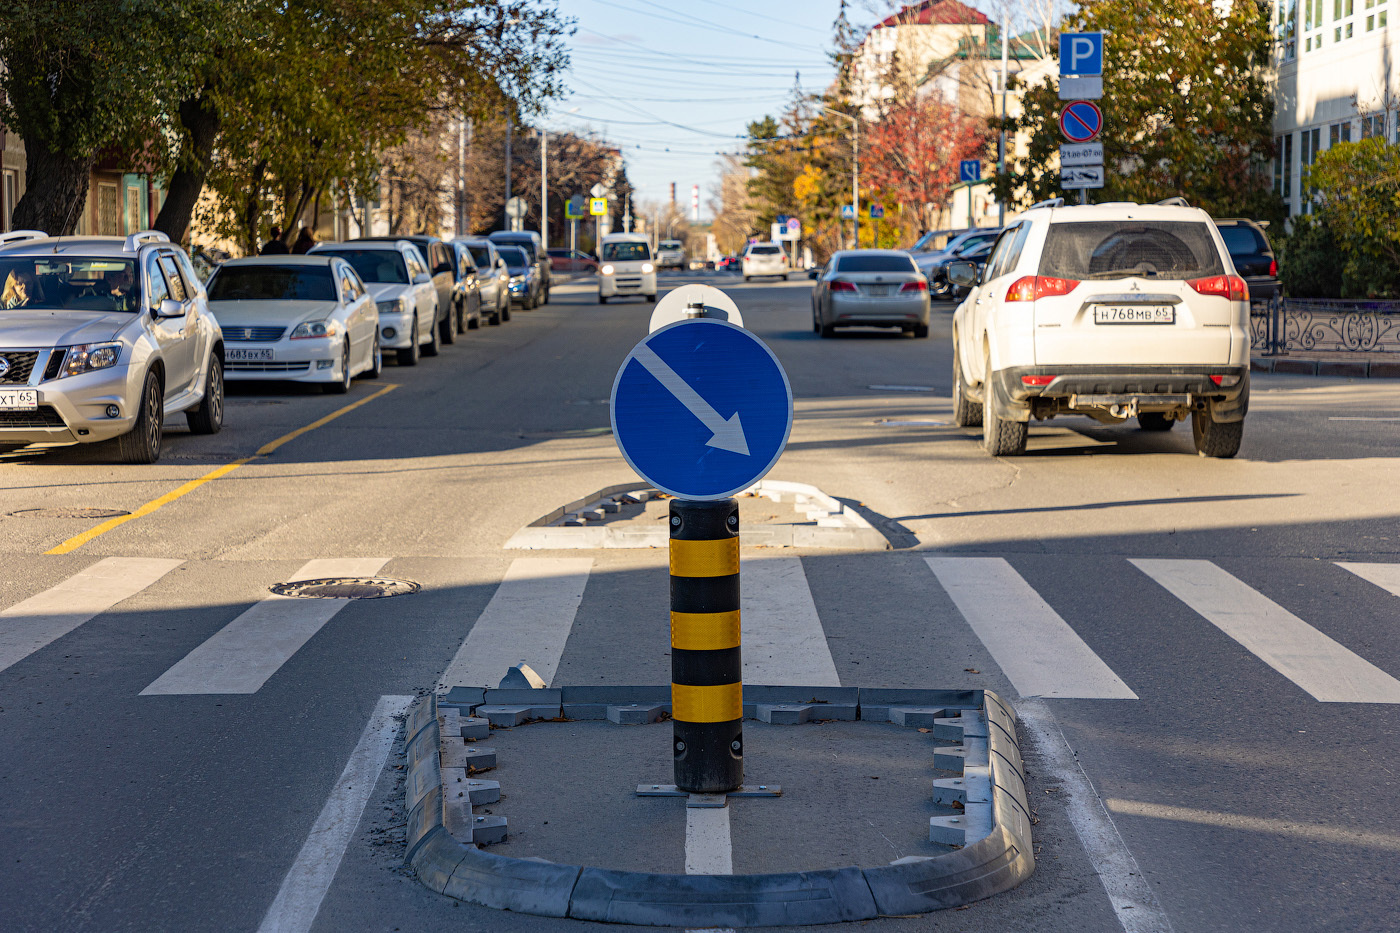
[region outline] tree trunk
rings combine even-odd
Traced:
[[[70,235],[74,232],[87,199],[94,159],[89,157],[74,158],[60,153],[41,149],[36,144],[27,150],[26,191],[12,213],[12,229],[38,229],[55,236]]]
[[[154,229],[164,232],[175,242],[183,242],[206,179],[213,150],[221,125],[220,117],[207,96],[210,90],[207,85],[198,95],[187,98],[179,103],[178,114],[187,134],[182,150],[180,163],[170,180],[165,201],[154,224]]]
[[[262,211],[261,199],[263,183],[267,167],[267,160],[260,160],[254,167],[251,178],[252,183],[244,203],[242,214],[242,232],[245,255],[252,256],[258,254]]]

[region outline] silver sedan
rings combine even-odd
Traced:
[[[863,249],[836,252],[818,275],[812,294],[813,330],[824,338],[833,336],[836,327],[867,326],[896,327],[921,339],[929,335],[930,303],[927,278],[921,273],[906,251]]]

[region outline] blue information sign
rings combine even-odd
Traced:
[[[1060,75],[1065,76],[1095,76],[1103,74],[1103,32],[1093,32],[1091,33],[1062,33],[1059,38],[1060,44]]]
[[[959,164],[959,182],[975,182],[981,179],[981,160],[961,160]]]
[[[783,451],[792,425],[792,396],[786,374],[770,349],[749,331],[724,321],[699,318],[672,323],[648,335],[633,348],[618,371],[612,391],[611,414],[614,437],[624,458],[642,478],[660,490],[685,500],[719,500],[741,492],[768,473]]]
[[[885,214],[885,209],[883,204],[871,204],[869,208],[870,218],[883,218]]]

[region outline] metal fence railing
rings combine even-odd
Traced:
[[[1335,300],[1317,299],[1283,299],[1276,297],[1267,302],[1252,304],[1250,316],[1251,348],[1257,355],[1272,356],[1306,352],[1347,352],[1394,353],[1400,359],[1400,301]]]

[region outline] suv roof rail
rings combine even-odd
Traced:
[[[1189,202],[1183,196],[1175,196],[1157,201],[1154,205],[1161,206],[1167,206],[1190,207]]]
[[[122,250],[129,252],[137,251],[144,245],[151,243],[170,242],[169,237],[164,232],[153,230],[146,230],[133,233],[126,238]]]
[[[17,243],[49,238],[49,234],[43,231],[35,230],[18,230],[0,235],[0,248],[16,244]]]
[[[1064,207],[1065,202],[1063,197],[1054,197],[1037,202],[1031,205],[1030,209]]]

